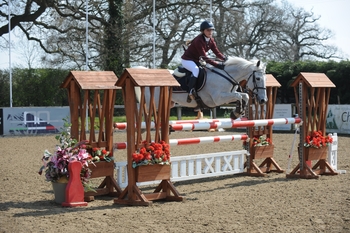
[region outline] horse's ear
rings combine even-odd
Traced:
[[[256,66],[259,67],[260,65],[260,61],[259,59]]]

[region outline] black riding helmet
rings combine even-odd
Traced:
[[[206,29],[213,29],[213,30],[215,29],[213,24],[211,22],[207,21],[203,21],[200,26],[200,31],[202,31],[202,32]]]

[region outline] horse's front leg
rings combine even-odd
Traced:
[[[242,102],[241,103],[242,109],[241,114],[244,114],[246,110],[247,105],[248,107],[249,95],[245,93],[241,93],[242,98]]]
[[[219,93],[216,95],[212,96],[212,100],[214,101],[216,107],[217,106],[222,106],[220,105],[236,102],[236,107],[235,111],[231,111],[230,118],[234,120],[235,119],[240,118],[241,116],[245,111],[249,98],[248,94],[239,92],[236,92],[234,88],[233,92],[225,93]]]
[[[249,98],[248,94],[244,93],[239,93],[241,97],[242,98],[238,98],[236,102],[236,107],[235,111],[232,111],[230,115],[230,118],[234,120],[241,117],[245,112]]]

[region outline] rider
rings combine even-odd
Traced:
[[[218,49],[213,37],[212,37],[214,29],[215,29],[212,23],[208,21],[203,21],[200,26],[201,33],[191,41],[190,45],[182,56],[182,66],[188,70],[192,72],[188,85],[189,89],[189,95],[188,102],[191,102],[191,99],[194,99],[196,79],[198,78],[199,72],[199,59],[203,57],[204,61],[220,69],[224,69],[223,62],[217,62],[207,57],[206,54],[211,49],[217,57],[222,60],[226,60],[225,56]]]

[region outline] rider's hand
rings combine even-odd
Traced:
[[[216,67],[220,69],[224,70],[225,66],[223,63],[219,63]]]
[[[199,61],[199,62],[202,66],[206,66],[206,62],[202,59],[204,58],[200,58]]]

